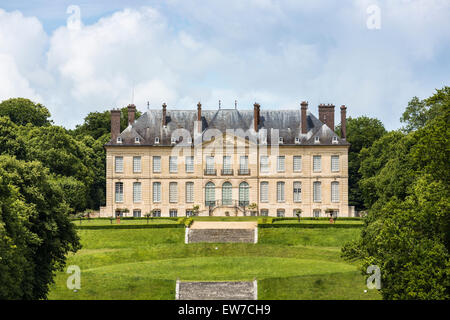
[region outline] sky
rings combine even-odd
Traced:
[[[322,0],[217,0],[205,1],[183,0],[149,1],[134,0],[125,2],[117,0],[102,1],[0,0],[0,101],[14,97],[24,97],[43,104],[49,109],[55,124],[73,128],[90,112],[108,110],[134,103],[139,110],[159,109],[164,101],[170,109],[195,109],[199,100],[205,109],[217,109],[219,99],[223,108],[234,108],[235,99],[239,109],[251,109],[256,101],[264,109],[300,109],[300,102],[306,100],[316,116],[318,103],[336,104],[336,123],[340,123],[338,106],[346,104],[348,116],[355,117],[364,115],[380,119],[389,131],[401,127],[399,119],[412,97],[426,98],[450,82],[450,0]]]

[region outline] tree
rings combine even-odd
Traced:
[[[98,139],[106,134],[110,134],[111,130],[111,115],[110,111],[105,111],[103,112],[92,112],[87,115],[84,119],[84,123],[81,125],[77,125],[75,130],[71,132],[74,136],[81,135],[89,135],[95,139]],[[128,107],[121,108],[121,117],[120,121],[121,125],[121,132],[128,126]],[[139,111],[136,111],[136,118],[138,118],[143,114]]]
[[[440,112],[445,105],[449,105],[450,95],[450,86],[446,86],[441,89],[437,89],[435,94],[427,99],[421,100],[417,97],[413,97],[409,103],[400,120],[402,122],[407,125],[402,129],[406,132],[410,132],[418,129],[424,127],[427,122],[433,119],[440,114]]]
[[[56,185],[52,183],[49,171],[38,162],[26,162],[4,154],[0,159],[0,299],[45,299],[53,281],[54,273],[64,268],[67,252],[75,252],[81,247],[74,226],[68,218],[68,205],[64,202],[62,190]]]
[[[348,155],[348,172],[349,176],[348,180],[349,194],[349,205],[355,206],[357,210],[365,209],[364,204],[358,182],[361,177],[359,172],[360,164],[359,154],[362,149],[370,147],[374,142],[384,135],[386,131],[382,123],[378,119],[363,116],[356,118],[349,117],[347,120],[347,141],[351,144]],[[340,135],[340,125],[336,127],[336,132]]]
[[[22,98],[13,98],[4,101],[0,103],[0,116],[8,116],[12,122],[18,125],[22,125],[31,124],[34,126],[47,126],[51,124],[51,121],[47,119],[50,118],[50,113],[47,108],[40,104],[37,104],[28,99]]]
[[[362,270],[364,274],[368,265],[376,265],[381,268],[382,294],[384,299],[450,299],[450,220],[448,214],[450,207],[449,163],[450,151],[450,91],[438,90],[438,93],[426,100],[436,102],[428,109],[438,111],[435,115],[426,119],[424,123],[406,134],[399,132],[392,132],[384,136],[370,147],[361,152],[361,164],[360,171],[362,178],[360,183],[369,211],[359,239],[346,244],[341,251],[345,259],[362,259]]]
[[[20,159],[24,159],[26,154],[24,142],[19,133],[19,128],[8,118],[10,117],[0,117],[0,154],[6,154],[18,157]]]

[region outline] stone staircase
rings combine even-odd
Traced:
[[[176,288],[176,300],[257,300],[257,281],[244,282],[243,281],[237,282],[183,282],[177,281]]]
[[[256,233],[255,229],[196,229],[186,228],[187,236],[187,243],[197,243],[201,242],[218,243],[256,243]]]

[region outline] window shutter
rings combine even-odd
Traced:
[[[141,158],[140,156],[136,156],[134,157],[133,158],[133,172],[136,173],[141,172]]]
[[[172,182],[170,183],[169,184],[169,202],[174,203],[178,202],[178,187],[176,182]]]
[[[268,202],[268,182],[261,182],[260,185],[260,201],[263,202]]]
[[[321,200],[321,182],[316,181],[316,182],[313,183],[313,201],[316,202],[320,202]]]
[[[331,156],[331,171],[334,172],[338,172],[339,170],[339,156],[335,155],[333,156]]]
[[[315,155],[317,156],[313,156],[313,171],[316,172],[320,172],[321,170],[321,156]]]
[[[337,182],[332,182],[331,185],[331,201],[334,202],[339,202],[339,183]]]
[[[156,173],[160,173],[161,171],[161,157],[159,156],[154,156],[153,159],[153,172]]]
[[[296,172],[300,172],[301,170],[301,158],[302,160],[301,156],[294,156],[293,159],[293,171]]]
[[[119,156],[121,157],[115,157],[115,172],[118,173],[123,173],[123,157]]]
[[[140,202],[142,200],[141,193],[141,183],[139,182],[134,182],[133,185],[133,202]]]

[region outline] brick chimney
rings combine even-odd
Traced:
[[[257,133],[258,131],[259,119],[259,115],[260,105],[258,103],[254,103],[254,129]]]
[[[333,132],[334,130],[334,112],[335,106],[331,104],[320,104],[318,108],[319,110],[319,120],[323,123],[327,125]]]
[[[343,105],[340,107],[341,111],[341,137],[342,139],[346,139],[346,109],[347,109],[345,105]]]
[[[136,106],[134,104],[130,104],[129,106],[128,104],[128,124],[133,124],[135,122]]]
[[[200,102],[198,102],[197,107],[197,115],[198,131],[199,133],[202,132],[202,111],[201,106],[202,106]]]
[[[113,143],[116,143],[118,137],[120,133],[120,123],[121,111],[118,109],[112,109],[111,112],[111,139]]]
[[[301,132],[302,134],[306,134],[307,132],[307,112],[308,104],[306,101],[302,101],[304,102],[301,102]]]
[[[162,125],[165,126],[167,125],[166,113],[166,109],[167,107],[166,103],[163,103],[162,106]]]

